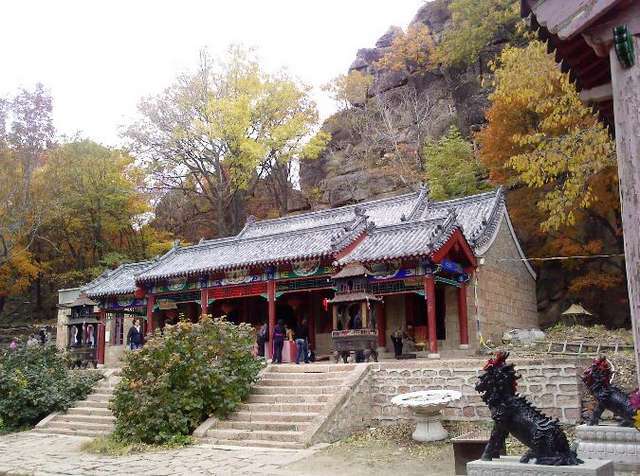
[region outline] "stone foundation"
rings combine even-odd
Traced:
[[[562,476],[566,475],[597,476],[614,476],[614,469],[611,461],[591,460],[585,460],[583,464],[571,466],[553,466],[519,463],[519,457],[507,457],[509,456],[489,461],[476,460],[467,464],[467,476],[474,476]]]
[[[411,411],[391,404],[391,399],[398,394],[424,390],[444,389],[461,391],[463,398],[443,410],[443,420],[490,421],[490,412],[475,390],[474,385],[486,359],[462,359],[460,360],[434,361],[424,360],[357,364],[357,376],[340,393],[331,409],[325,414],[323,423],[314,429],[313,442],[331,442],[367,427],[406,421],[414,422],[415,418]],[[512,359],[522,378],[518,381],[521,393],[526,396],[548,416],[556,417],[564,423],[575,424],[580,417],[580,391],[578,374],[582,372],[582,367],[577,366],[575,360],[557,359],[547,359],[543,362],[525,359]]]
[[[613,461],[615,469],[619,471],[640,471],[640,432],[634,428],[628,428],[616,426],[603,425],[593,426],[581,425],[576,428],[576,438],[578,442],[577,454],[581,458],[593,458],[609,460]]]
[[[466,360],[385,362],[370,364],[371,400],[372,420],[383,422],[391,422],[401,419],[413,421],[413,417],[410,411],[391,404],[391,399],[398,394],[424,390],[444,389],[461,391],[463,398],[443,410],[444,419],[453,420],[490,420],[489,410],[475,390],[475,383],[485,361],[484,359],[464,359]],[[579,420],[581,407],[578,375],[582,370],[574,361],[562,359],[547,359],[543,362],[536,360],[512,359],[517,371],[522,377],[518,382],[519,392],[528,398],[542,411],[549,416],[557,418],[562,422],[575,424]]]

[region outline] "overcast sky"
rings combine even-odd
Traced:
[[[3,2],[0,29],[1,59],[0,96],[13,94],[18,87],[32,88],[38,80],[51,90],[54,100],[54,117],[58,133],[71,135],[76,132],[108,145],[119,145],[118,127],[132,121],[139,98],[157,93],[170,84],[177,73],[196,67],[199,49],[206,46],[214,56],[221,55],[232,42],[257,47],[262,64],[271,72],[284,67],[291,73],[316,88],[315,94],[323,118],[333,112],[334,104],[319,87],[348,69],[358,48],[371,46],[392,25],[406,27],[424,0],[200,0],[166,1],[162,0],[21,0]]]

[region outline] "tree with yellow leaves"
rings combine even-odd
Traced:
[[[533,188],[546,190],[538,202],[540,209],[547,217],[542,224],[543,229],[557,229],[562,226],[575,224],[577,211],[588,208],[597,198],[592,191],[592,179],[605,169],[615,164],[614,145],[609,135],[590,109],[582,103],[569,78],[558,69],[551,55],[546,53],[546,45],[539,41],[534,41],[525,48],[508,47],[500,54],[493,67],[495,78],[495,91],[490,95],[491,106],[486,115],[489,125],[478,134],[483,161],[491,169],[493,180],[519,182]]]
[[[394,71],[405,71],[412,73],[418,70],[428,69],[431,63],[431,54],[435,48],[435,44],[430,30],[427,25],[420,23],[414,23],[408,27],[406,32],[399,32],[392,41],[389,51],[379,60],[375,64],[376,68]]]
[[[491,105],[486,114],[488,125],[477,135],[482,163],[489,169],[491,181],[509,186],[509,210],[519,235],[527,245],[529,256],[565,256],[611,254],[612,258],[591,260],[570,260],[548,263],[541,270],[540,289],[565,290],[597,311],[603,302],[620,302],[625,299],[623,259],[614,257],[622,252],[622,239],[614,149],[611,137],[587,106],[582,103],[574,86],[560,70],[542,42],[533,40],[526,48],[507,47],[497,58],[492,67],[495,77],[495,89],[490,97]]]
[[[263,72],[252,53],[233,46],[224,61],[216,64],[206,53],[202,54],[199,72],[180,76],[174,85],[158,96],[143,101],[139,108],[143,119],[130,127],[127,134],[134,152],[147,165],[152,177],[152,185],[161,192],[179,191],[197,204],[201,214],[211,216],[214,221],[213,233],[223,237],[237,232],[244,226],[247,198],[262,179],[272,180],[271,191],[278,194],[276,201],[282,211],[286,210],[292,163],[303,156],[308,159],[317,156],[329,139],[325,133],[313,134],[318,120],[317,108],[310,96],[310,88],[292,79],[283,73],[274,75]]]
[[[519,2],[515,0],[453,0],[448,6],[451,16],[451,24],[445,32],[441,41],[433,51],[432,61],[447,66],[465,66],[478,61],[481,51],[497,37],[502,36],[502,41],[509,40],[513,43],[518,36],[515,26],[520,19],[519,10]]]

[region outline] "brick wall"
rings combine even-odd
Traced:
[[[370,364],[370,384],[372,420],[381,422],[413,418],[409,410],[399,408],[391,404],[391,399],[398,394],[431,389],[446,389],[460,391],[463,395],[461,400],[443,411],[445,418],[453,420],[490,420],[489,411],[474,388],[476,380],[484,361],[477,359],[468,360],[396,362]],[[519,392],[528,398],[546,414],[567,423],[576,423],[580,415],[580,395],[578,373],[582,371],[573,361],[561,359],[548,359],[543,363],[539,361],[513,359],[516,369],[522,376],[518,383]]]
[[[443,410],[444,418],[450,420],[490,420],[490,412],[474,388],[476,380],[486,360],[480,359],[436,361],[424,360],[359,364],[349,383],[343,387],[332,403],[327,405],[327,410],[307,429],[309,441],[313,443],[334,441],[366,427],[406,420],[415,421],[412,411],[391,404],[391,399],[398,394],[433,389],[459,390],[463,395],[462,399]],[[569,359],[548,359],[544,361],[523,359],[510,359],[522,377],[518,382],[519,392],[530,400],[544,413],[565,423],[577,423],[580,417],[580,387],[578,373],[582,371],[582,366]]]
[[[520,258],[518,251],[505,217],[501,222],[496,238],[489,250],[481,257],[485,260],[476,272],[477,276],[478,316],[480,323],[480,331],[484,337],[499,343],[504,332],[514,328],[534,328],[539,326],[538,319],[535,281]],[[473,281],[469,287],[468,299],[470,320],[476,317],[474,301]],[[470,322],[470,334],[475,334],[477,329],[476,322]]]

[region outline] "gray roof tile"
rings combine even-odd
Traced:
[[[441,246],[456,226],[461,228],[470,244],[476,249],[491,238],[497,226],[504,201],[501,189],[464,198],[437,202],[430,202],[426,189],[417,192],[370,202],[275,219],[248,223],[238,236],[205,241],[193,246],[175,248],[138,274],[135,280],[146,281],[201,274],[212,271],[331,256],[366,231],[368,236],[345,258],[367,260],[424,254]]]
[[[129,294],[135,292],[136,287],[135,280],[136,275],[150,266],[154,262],[150,261],[124,264],[113,270],[107,270],[94,280],[82,287],[81,291],[91,298],[113,295]]]
[[[375,228],[369,232],[358,246],[350,253],[337,261],[338,265],[343,265],[354,262],[381,261],[394,259],[402,257],[425,256],[438,249],[444,244],[458,226],[455,215],[453,213],[446,217],[415,221],[379,228]]]

